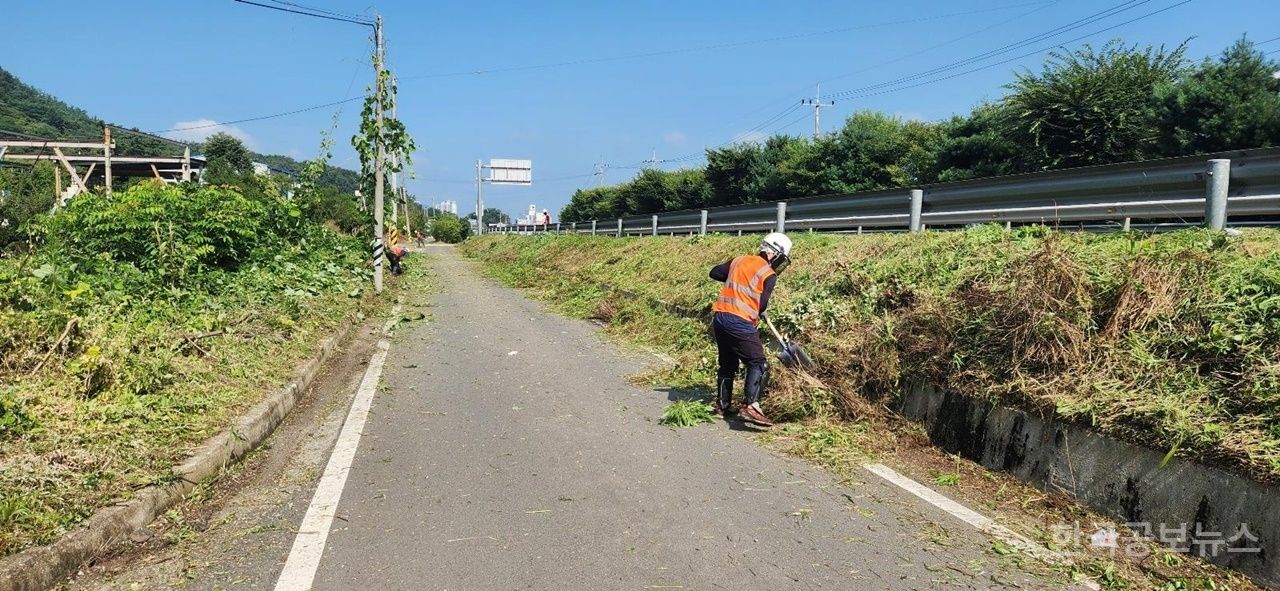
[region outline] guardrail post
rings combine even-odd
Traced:
[[[786,202],[784,201],[777,202],[776,225],[776,232],[782,233],[785,232],[786,206]]]
[[[912,189],[910,192],[910,215],[909,230],[912,232],[920,232],[923,228],[921,221],[922,210],[923,192],[921,189]]]
[[[617,223],[617,237],[623,237],[623,222],[622,218],[618,218]]]
[[[1206,203],[1205,222],[1207,227],[1214,230],[1224,230],[1227,218],[1228,191],[1230,174],[1230,159],[1210,159],[1208,163],[1208,167],[1206,179]]]
[[[658,236],[658,215],[654,214],[651,219],[652,227],[652,236]]]
[[[708,223],[708,219],[709,211],[704,209],[705,210],[701,210],[700,219],[700,224],[699,235],[706,235]]]
[[[1122,230],[1125,232],[1129,232],[1131,228],[1131,218],[1127,215],[1123,220],[1123,225]]]
[[[597,234],[597,222],[596,220],[592,220],[591,225],[591,235],[594,236]]]
[[[558,234],[562,233],[562,229],[561,222],[557,222],[556,225],[556,233]]]

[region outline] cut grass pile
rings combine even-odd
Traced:
[[[381,304],[369,295],[363,240],[343,237],[289,215],[286,203],[266,197],[248,198],[224,188],[182,189],[143,186],[111,197],[80,195],[70,208],[44,221],[47,230],[37,232],[33,250],[0,258],[0,556],[51,541],[99,508],[125,498],[144,486],[173,480],[171,469],[199,442],[227,427],[231,420],[292,377],[296,364],[314,353],[320,340],[346,321],[381,312]],[[423,281],[419,265],[405,265],[413,275],[399,279],[411,284]]]
[[[815,381],[791,374],[780,376],[767,402],[771,412],[784,418],[857,416],[869,401],[897,396],[905,384],[926,382],[965,394],[1055,414],[1125,440],[1234,469],[1263,481],[1280,482],[1280,231],[1251,229],[1236,239],[1198,229],[1158,235],[1059,233],[1040,226],[1014,229],[986,226],[957,232],[860,236],[795,234],[794,265],[781,277],[770,315],[816,358]],[[705,276],[711,265],[756,249],[758,236],[624,239],[578,236],[491,236],[465,242],[462,249],[510,284],[537,289],[568,312],[605,321],[610,331],[672,351],[677,366],[658,378],[664,385],[707,388],[714,374],[715,353],[701,321],[669,314],[663,305],[705,313],[719,286]],[[622,298],[610,287],[634,292],[640,299]]]
[[[661,416],[659,423],[674,427],[691,427],[706,423],[712,423],[715,419],[714,410],[710,404],[699,400],[677,400],[666,407]]]

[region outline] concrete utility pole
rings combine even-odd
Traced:
[[[812,105],[814,110],[814,138],[817,139],[820,135],[820,111],[823,106],[827,107],[834,106],[835,102],[824,102],[821,100],[820,87],[820,83],[816,88],[815,99],[802,99],[801,104],[805,104]]]
[[[394,227],[397,223],[401,200],[401,195],[398,182],[399,176],[399,154],[391,154],[391,162],[393,170],[391,174],[390,184],[394,202],[391,220]],[[397,118],[397,106],[398,100],[391,105],[391,117],[393,120]],[[392,87],[396,86],[396,80],[393,76],[392,81]]]
[[[374,284],[375,292],[380,294],[383,290],[383,276],[384,240],[383,236],[384,210],[384,172],[385,146],[383,140],[384,115],[382,98],[383,84],[382,76],[384,60],[384,51],[382,17],[378,15],[375,22],[375,42],[376,48],[374,64],[375,69],[376,127],[377,131],[376,144],[374,202],[374,246],[373,250]]]

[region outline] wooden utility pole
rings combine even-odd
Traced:
[[[111,130],[109,126],[104,125],[103,129],[104,139],[104,168],[106,192],[109,196],[112,192],[112,184],[113,180],[111,155],[112,155]]]
[[[374,178],[375,182],[374,193],[374,245],[373,252],[374,286],[375,292],[380,294],[383,290],[383,275],[384,243],[383,231],[384,215],[384,170],[385,148],[383,134],[384,119],[382,95],[383,89],[383,75],[384,51],[382,18],[379,14],[375,21],[375,40],[376,48],[374,64],[375,70],[375,82],[376,150]]]

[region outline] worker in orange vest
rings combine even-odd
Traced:
[[[731,412],[733,385],[740,363],[745,364],[744,401],[737,413],[741,419],[762,426],[773,426],[758,402],[767,386],[769,365],[757,328],[757,323],[767,307],[779,273],[788,266],[792,242],[784,233],[771,233],[765,237],[757,254],[736,257],[711,269],[710,278],[724,283],[713,307],[713,333],[717,344],[719,363],[715,412],[719,417]]]

